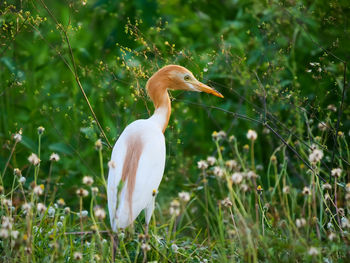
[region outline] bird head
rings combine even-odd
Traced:
[[[169,65],[162,68],[155,73],[148,81],[146,87],[149,92],[151,87],[163,88],[171,90],[182,90],[200,92],[204,92],[223,98],[223,95],[214,89],[202,83],[196,79],[192,73],[187,69],[181,66],[175,65]]]

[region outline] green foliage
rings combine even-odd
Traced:
[[[346,91],[348,74],[346,63],[349,59],[350,34],[348,24],[350,12],[348,1],[237,1],[164,1],[158,0],[116,1],[109,0],[55,1],[13,1],[0,2],[0,128],[1,216],[13,221],[13,231],[19,231],[18,237],[4,238],[7,230],[2,221],[0,250],[2,261],[73,261],[75,252],[82,252],[84,261],[111,261],[112,245],[108,233],[79,235],[65,233],[78,231],[109,230],[108,216],[97,220],[93,209],[107,208],[104,182],[111,151],[81,91],[82,86],[109,142],[113,145],[127,124],[137,119],[147,118],[152,114],[153,106],[144,89],[147,79],[159,68],[168,64],[180,64],[191,70],[197,78],[219,90],[226,97],[222,99],[204,94],[172,92],[172,115],[166,132],[167,154],[166,169],[157,199],[157,206],[150,231],[150,239],[138,236],[142,231],[142,218],[138,219],[133,229],[120,234],[117,258],[123,262],[141,262],[143,257],[142,246],[144,242],[150,245],[148,260],[177,262],[294,261],[310,261],[345,262],[349,255],[349,181],[350,154],[348,145],[350,112]],[[92,176],[100,193],[92,192],[85,198],[77,196],[76,191],[82,187],[82,177]],[[198,169],[197,162],[213,155],[215,162],[206,169]],[[35,152],[41,160],[40,165],[31,164],[27,158]],[[256,140],[247,140],[248,129],[254,129],[259,136]],[[103,149],[96,152],[95,141],[102,139]],[[188,192],[191,199],[176,197],[180,191]],[[335,167],[342,170],[340,177],[330,175]],[[35,186],[43,188],[43,195],[34,194]],[[38,126],[45,126],[45,132],[37,137]],[[60,159],[57,163],[49,157],[58,152]],[[82,210],[90,211],[87,217],[78,217]],[[328,181],[333,189],[328,190],[321,178]],[[21,171],[21,175],[12,174],[15,167]],[[26,210],[22,206],[30,202],[32,206]],[[47,207],[40,212],[39,202]],[[21,183],[22,176],[27,180]]]

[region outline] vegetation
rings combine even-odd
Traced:
[[[130,229],[118,233],[119,241],[115,262],[141,262],[145,260],[156,262],[347,262],[350,257],[350,183],[350,153],[349,144],[350,110],[347,95],[349,88],[347,63],[349,59],[350,33],[349,23],[350,7],[347,1],[279,1],[275,0],[217,1],[138,0],[134,1],[86,0],[79,1],[11,0],[0,2],[0,174],[1,209],[0,246],[1,262],[112,262],[112,235],[109,224],[105,184],[111,147],[126,125],[139,118],[147,118],[152,114],[153,106],[144,89],[147,79],[159,68],[168,64],[180,64],[191,70],[197,78],[219,90],[226,97],[222,99],[205,94],[172,92],[172,115],[166,132],[167,150],[166,170],[157,197],[156,208],[151,222],[149,238],[144,235],[142,214]]]

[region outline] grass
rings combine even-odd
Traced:
[[[199,162],[196,180],[190,187],[190,192],[182,192],[169,204],[157,205],[151,222],[149,238],[144,236],[142,214],[136,221],[133,226],[118,233],[119,244],[116,256],[116,262],[141,262],[147,254],[148,261],[167,262],[233,262],[237,261],[252,262],[262,261],[275,262],[287,261],[346,262],[348,256],[349,226],[348,210],[350,199],[350,186],[340,183],[344,174],[342,167],[332,170],[333,184],[323,183],[316,174],[326,173],[320,169],[320,163],[325,156],[322,150],[316,146],[311,150],[304,150],[305,157],[310,159],[314,172],[308,169],[301,163],[300,170],[306,182],[305,186],[293,185],[287,169],[289,159],[286,153],[286,148],[283,144],[273,152],[267,169],[255,164],[254,146],[262,135],[250,130],[247,134],[247,144],[241,145],[234,136],[227,137],[225,132],[213,132],[213,143],[217,154]],[[52,168],[59,167],[62,160],[56,155],[51,155],[49,175],[41,173],[41,141],[47,131],[39,126],[36,155],[31,155],[28,161],[28,167],[21,170],[15,168],[12,174],[6,171],[17,146],[22,141],[20,132],[13,137],[11,153],[1,176],[3,182],[4,176],[11,177],[12,185],[1,185],[1,255],[3,262],[62,262],[80,260],[86,262],[111,262],[113,240],[105,210],[106,202],[104,161],[102,155],[103,149],[100,142],[96,142],[97,155],[96,159],[100,166],[100,178],[84,177],[82,184],[77,186],[76,195],[70,198],[79,200],[79,205],[71,207],[67,205],[63,199],[57,197],[62,189],[60,183],[53,181]],[[340,145],[347,145],[344,136],[339,136]],[[165,191],[158,195],[166,195]]]

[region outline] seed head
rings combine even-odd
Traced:
[[[310,195],[311,193],[310,188],[306,186],[303,188],[302,194],[305,195]]]
[[[115,162],[112,160],[111,159],[108,163],[108,165],[110,169],[114,169],[116,166]]]
[[[44,213],[46,210],[47,209],[45,205],[41,203],[38,203],[37,205],[37,209],[39,213]]]
[[[74,258],[74,260],[80,260],[84,257],[83,256],[81,252],[74,252],[73,256]]]
[[[76,191],[76,194],[80,197],[87,197],[89,193],[86,189],[80,188]]]
[[[256,140],[258,136],[256,132],[256,131],[249,129],[247,133],[247,138],[252,141],[255,141]]]
[[[225,198],[225,199],[221,201],[221,204],[225,207],[231,207],[232,205],[232,203],[228,197]]]
[[[50,156],[50,161],[54,162],[58,162],[60,160],[60,156],[56,153],[52,153]]]
[[[18,133],[14,134],[13,138],[17,143],[21,141],[22,140],[22,136],[21,133]]]
[[[182,200],[184,202],[188,202],[190,199],[190,194],[188,192],[184,192],[184,190],[182,193],[181,191],[178,195],[181,201]]]
[[[45,129],[43,126],[39,126],[37,130],[38,130],[38,134],[40,135],[44,133]]]
[[[95,217],[101,220],[102,220],[106,217],[106,213],[105,210],[100,207],[95,207],[94,211]]]
[[[215,166],[213,171],[214,175],[220,178],[224,175],[224,171],[221,167],[217,166]]]
[[[84,176],[83,179],[83,184],[85,184],[89,186],[91,186],[92,185],[94,181],[92,177],[90,176]]]
[[[242,182],[243,178],[242,173],[236,172],[232,175],[231,179],[234,184],[240,184]]]
[[[206,161],[202,160],[198,162],[197,163],[197,167],[200,169],[204,170],[208,168],[208,163]]]
[[[212,156],[208,156],[210,157],[207,157],[207,161],[210,166],[214,165],[216,162],[216,158]]]
[[[318,249],[314,247],[310,247],[308,253],[310,256],[317,256],[319,254],[319,250]]]
[[[98,139],[95,143],[95,149],[98,150],[102,150],[102,143],[101,139]]]
[[[225,166],[230,170],[232,170],[236,168],[237,168],[237,162],[234,160],[229,160],[225,162]]]
[[[337,178],[339,178],[341,176],[342,170],[341,168],[335,168],[331,170],[331,175]]]
[[[33,153],[28,157],[28,161],[32,164],[36,166],[41,162],[39,161],[41,161],[35,153]]]

